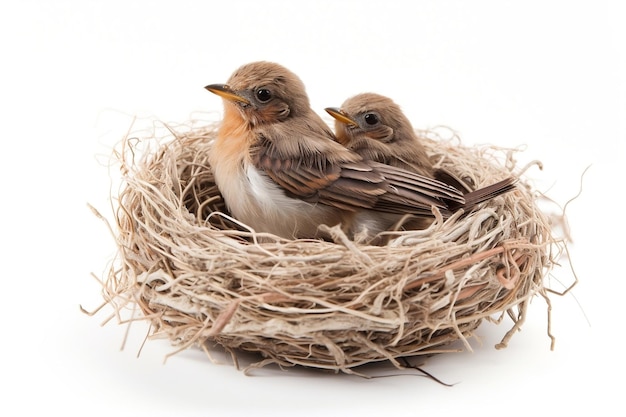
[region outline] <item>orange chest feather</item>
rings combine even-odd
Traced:
[[[253,138],[252,133],[242,121],[241,116],[237,114],[237,110],[227,107],[224,116],[222,124],[212,150],[212,162],[216,165],[232,174],[237,170],[241,170],[243,161],[248,157],[248,149]]]
[[[269,197],[268,192],[271,185],[257,174],[250,159],[249,149],[254,140],[254,134],[244,122],[236,109],[226,106],[224,118],[210,155],[210,162],[214,172],[215,181],[221,192],[231,213],[244,222],[250,221],[250,216],[259,212],[259,208],[264,197]]]

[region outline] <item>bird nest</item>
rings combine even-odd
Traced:
[[[104,305],[112,305],[120,318],[122,310],[140,307],[140,318],[151,323],[151,336],[168,338],[179,351],[191,346],[217,343],[231,352],[236,362],[238,351],[260,352],[262,358],[255,366],[276,363],[283,366],[299,365],[350,372],[358,365],[387,360],[398,366],[400,358],[471,349],[469,339],[484,319],[498,322],[508,315],[513,323],[496,348],[504,347],[523,323],[530,299],[539,293],[549,304],[544,279],[563,252],[564,242],[553,237],[550,218],[537,207],[538,194],[522,178],[515,190],[490,201],[469,214],[458,213],[444,220],[435,210],[433,224],[425,230],[388,231],[388,244],[373,247],[347,238],[338,227],[322,226],[334,240],[289,240],[255,232],[229,215],[212,175],[208,154],[216,134],[216,126],[209,126],[175,134],[167,140],[150,138],[125,138],[115,154],[121,169],[122,181],[114,214],[114,231],[118,252],[103,282]],[[441,140],[423,131],[419,134],[436,167],[444,168],[480,187],[525,171],[516,167],[515,150],[461,146],[458,140]]]

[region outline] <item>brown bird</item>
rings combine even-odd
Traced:
[[[447,170],[435,169],[409,120],[395,102],[389,98],[375,93],[362,93],[347,99],[340,108],[330,107],[325,109],[335,120],[335,132],[338,142],[347,148],[357,153],[367,160],[377,161],[437,179],[464,191],[464,203],[453,202],[447,205],[450,210],[462,209],[468,213],[479,204],[514,189],[516,180],[513,176],[478,190],[471,190],[470,185]],[[388,223],[393,220],[393,216],[386,216]],[[428,224],[421,221],[421,226]],[[411,227],[418,227],[414,222]]]
[[[389,98],[375,93],[362,93],[348,99],[342,104],[341,108],[330,107],[325,109],[335,120],[335,134],[338,142],[353,151],[360,154],[363,158],[395,166],[433,178],[435,171],[424,147],[417,137],[414,128],[399,106]]]
[[[331,226],[341,223],[346,231],[350,231],[357,212],[367,211],[431,215],[433,206],[448,214],[450,204],[463,204],[465,200],[460,191],[442,182],[379,162],[367,160],[340,144],[327,124],[310,107],[304,84],[295,74],[278,64],[269,62],[255,62],[242,66],[233,73],[226,84],[211,84],[204,88],[222,97],[224,102],[224,115],[209,157],[215,180],[232,215],[258,232],[267,232],[287,238],[313,238],[321,236],[318,228],[321,223]]]

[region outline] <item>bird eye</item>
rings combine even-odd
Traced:
[[[264,103],[270,100],[272,97],[270,90],[263,88],[256,90],[256,96],[259,101]]]
[[[378,117],[376,114],[372,113],[369,113],[364,116],[364,118],[365,122],[369,125],[374,125],[378,123],[379,121]]]

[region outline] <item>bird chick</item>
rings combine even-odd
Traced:
[[[467,182],[460,179],[448,170],[435,169],[409,120],[395,102],[389,98],[375,93],[362,93],[347,99],[340,108],[330,107],[325,109],[335,120],[335,132],[337,141],[348,149],[357,153],[365,159],[376,161],[404,169],[442,181],[464,192],[464,203],[452,202],[447,207],[453,211],[459,209],[469,212],[479,204],[515,188],[516,179],[511,177],[477,190],[472,190]],[[398,216],[387,215],[381,216],[371,212],[362,214],[359,221],[364,229],[373,227],[379,230],[399,220]],[[407,224],[404,228],[422,228],[431,223],[428,218],[418,218]]]

